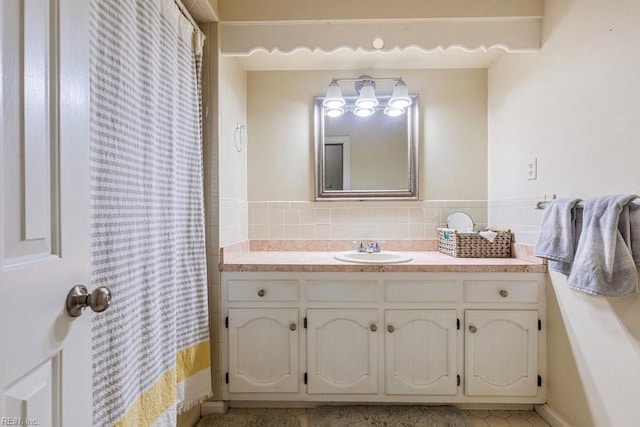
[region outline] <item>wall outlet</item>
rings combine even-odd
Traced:
[[[531,181],[532,180],[536,180],[537,178],[537,158],[533,158],[528,164],[528,167],[527,180]]]

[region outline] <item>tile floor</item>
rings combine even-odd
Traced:
[[[542,418],[533,411],[483,410],[463,410],[471,417],[471,427],[551,427]],[[290,408],[286,409],[282,408],[230,408],[229,413],[244,413],[255,414],[268,412],[271,413],[278,413],[287,412],[296,416],[300,422],[301,427],[308,427],[308,416],[307,409],[303,408]]]

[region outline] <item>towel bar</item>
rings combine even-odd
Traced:
[[[551,200],[546,200],[537,202],[534,209],[539,210],[544,210],[549,202],[554,199],[556,199],[556,195],[554,194]],[[634,205],[640,206],[640,198],[637,198],[632,201],[633,206]],[[584,202],[580,202],[576,204],[577,209],[578,208],[583,208],[584,206]]]

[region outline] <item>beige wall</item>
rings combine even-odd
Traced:
[[[219,5],[222,21],[306,20],[345,19],[373,19],[414,18],[483,17],[541,16],[543,0],[399,0],[391,2],[387,0],[326,0],[322,1],[312,0],[271,0],[267,2],[263,0],[220,0]]]
[[[376,76],[403,76],[411,93],[420,94],[420,179],[420,200],[485,200],[487,193],[487,110],[487,75],[484,69],[443,70],[379,70],[368,72]],[[309,201],[314,199],[313,117],[313,96],[323,96],[331,77],[356,77],[368,71],[272,71],[247,73],[247,110],[250,141],[248,161],[248,200],[253,201]],[[351,94],[343,89],[345,95]]]
[[[638,167],[640,156],[640,30],[640,2],[633,0],[606,2],[595,0],[556,0],[545,2],[546,10],[543,48],[538,54],[505,56],[491,67],[489,74],[489,224],[516,224],[516,236],[524,236],[526,242],[535,243],[536,235],[530,231],[539,225],[540,214],[532,210],[533,202],[553,193],[561,197],[577,196],[584,198],[605,194],[640,191],[640,173]],[[640,389],[640,297],[636,295],[618,299],[594,297],[567,289],[565,276],[554,274],[548,292],[549,310],[548,359],[549,365],[548,402],[574,426],[637,426]],[[538,180],[526,181],[527,162],[534,157],[538,157]],[[525,233],[518,233],[521,224]]]
[[[247,122],[246,103],[246,74],[237,58],[219,56],[219,82],[220,102],[219,125],[219,183],[220,205],[220,247],[248,239],[247,196],[247,150],[241,148],[240,132],[236,130],[238,126],[246,126]],[[240,147],[242,151],[237,151],[236,144]]]

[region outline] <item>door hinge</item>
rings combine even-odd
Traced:
[[[457,386],[460,386],[461,382],[461,378],[460,375],[457,375]]]
[[[229,384],[229,374],[230,373],[226,372],[225,377],[225,383],[228,384]]]
[[[305,317],[303,323],[304,328],[306,329],[307,327],[307,317]]]
[[[542,378],[539,374],[537,378],[537,383],[538,387],[541,387],[542,385]]]
[[[456,319],[456,322],[457,330],[460,330],[460,325],[461,327],[460,320],[461,319]]]
[[[304,384],[307,384],[308,382],[308,376],[306,372],[304,374]]]
[[[541,319],[538,319],[538,330],[541,331],[542,329],[542,323]]]
[[[227,317],[229,316],[225,317],[225,328],[229,328],[229,317]]]

